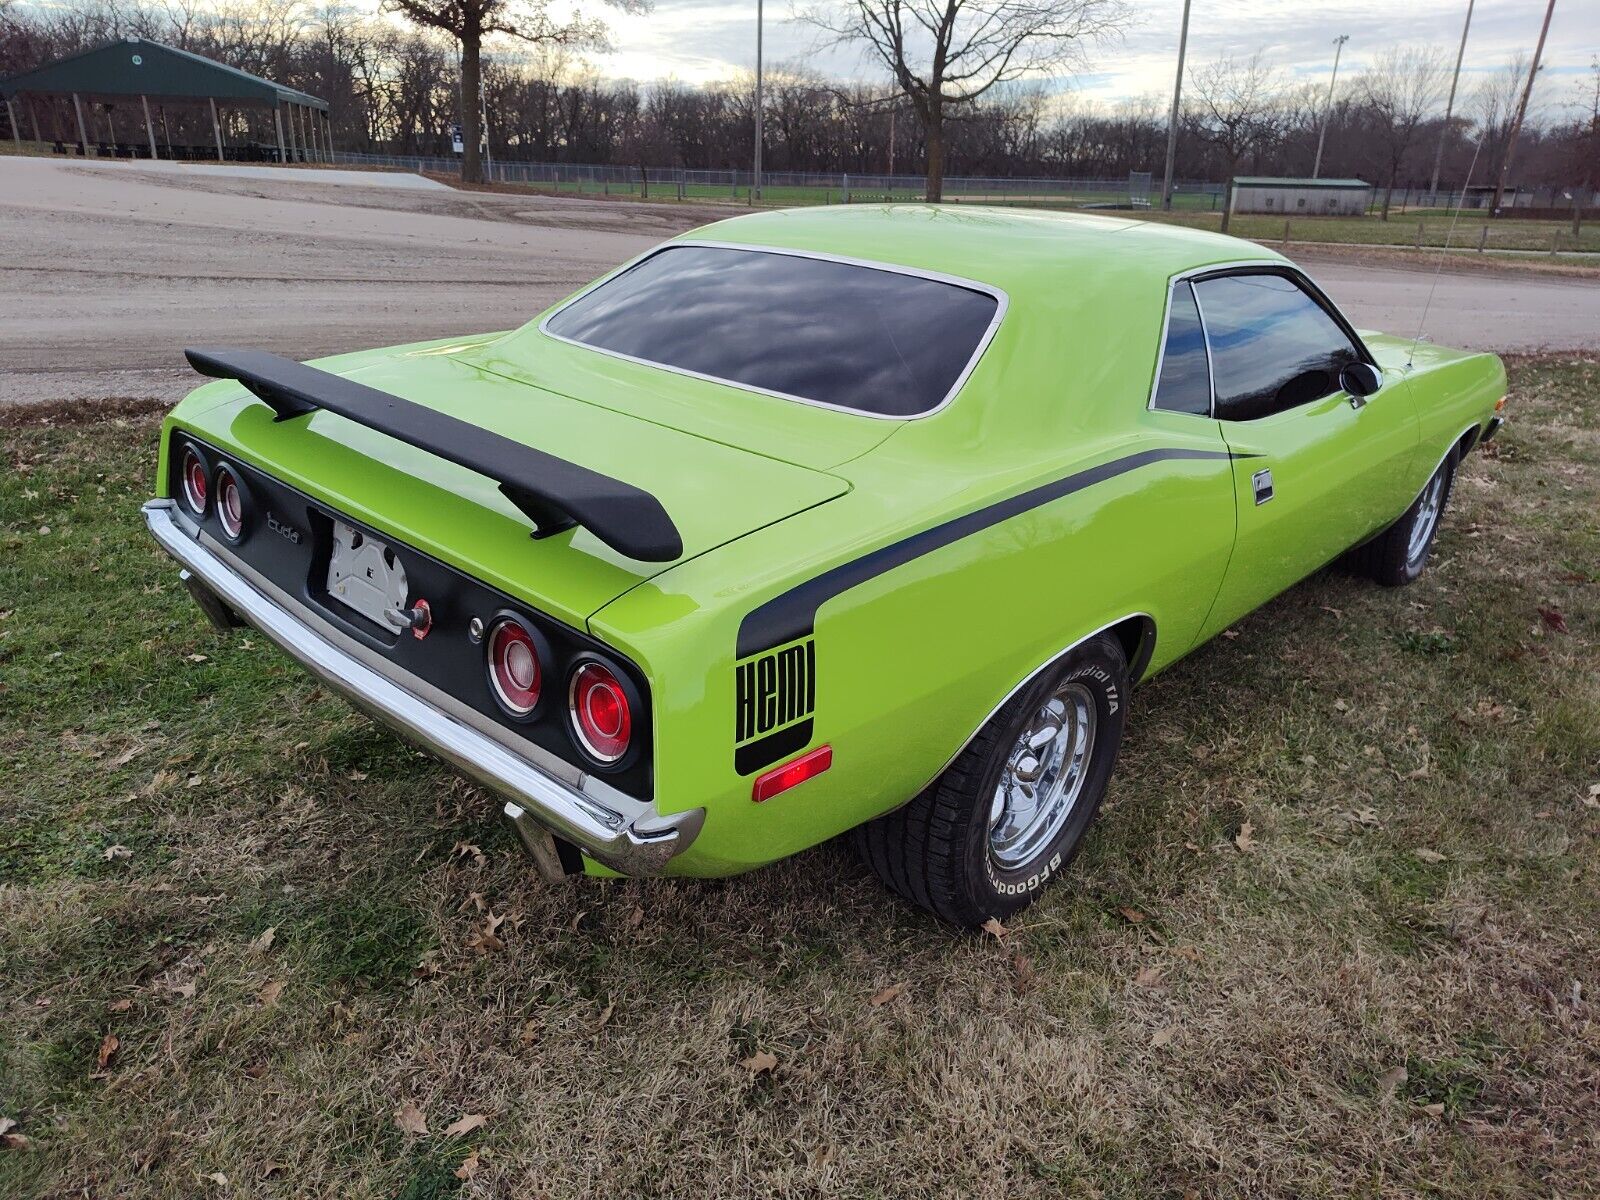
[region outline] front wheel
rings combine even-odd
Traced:
[[[1103,633],[1080,646],[1029,683],[999,710],[934,783],[904,807],[860,827],[853,837],[860,856],[892,890],[943,919],[966,930],[980,928],[990,917],[1004,918],[1028,905],[1076,853],[1103,798],[1124,732],[1129,685],[1125,652],[1114,637]]]
[[[1385,586],[1395,587],[1409,584],[1419,577],[1427,563],[1451,492],[1456,462],[1456,451],[1446,456],[1414,502],[1397,521],[1372,540],[1349,552],[1345,561],[1351,569]]]

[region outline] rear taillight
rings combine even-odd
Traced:
[[[486,667],[492,691],[501,708],[514,718],[525,719],[533,715],[539,704],[544,676],[549,657],[542,636],[518,618],[501,616],[491,627],[486,640]]]
[[[210,495],[206,464],[193,446],[185,446],[181,461],[181,488],[185,504],[194,515],[203,516],[207,511]]]
[[[215,479],[217,514],[219,522],[226,537],[233,541],[239,540],[243,533],[246,514],[246,503],[242,484],[231,468],[224,466],[218,468]]]
[[[570,716],[574,733],[585,752],[602,765],[616,764],[628,753],[633,734],[634,716],[630,691],[616,673],[599,661],[589,659],[581,662],[572,672],[568,689]]]

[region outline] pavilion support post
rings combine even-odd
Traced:
[[[275,104],[273,110],[274,121],[276,132],[280,163],[286,163],[287,159],[281,111],[281,105]]]
[[[42,142],[39,129],[36,110],[31,95],[27,101],[27,107],[33,134],[33,140],[36,142]]]
[[[141,101],[149,145],[151,160],[159,158],[147,97],[141,94]]]
[[[331,126],[331,112],[323,114],[324,128],[324,133],[327,146],[328,158],[330,163],[335,162],[334,153],[334,148],[331,135],[332,131]]]
[[[317,154],[320,161],[328,161],[328,157],[325,136],[325,132],[322,127],[321,114],[313,108],[309,113],[313,134],[314,143],[317,149]]]
[[[8,98],[5,102],[8,119],[15,143],[20,150],[22,141],[16,112],[12,101]]]
[[[87,134],[80,97],[78,93],[74,92],[72,97],[80,141],[80,151],[83,157],[87,157]]]
[[[220,162],[224,161],[223,145],[217,108],[214,98],[208,98],[213,128],[217,159]]]

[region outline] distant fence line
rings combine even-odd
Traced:
[[[735,169],[698,169],[611,164],[541,163],[498,159],[484,163],[485,177],[494,182],[536,184],[560,189],[633,195],[674,196],[684,199],[713,197],[748,198],[754,184],[752,171]],[[1118,179],[946,176],[943,191],[950,197],[1024,200],[1145,208],[1152,203],[1151,176],[1141,173]],[[922,175],[807,172],[762,172],[759,190],[764,197],[782,199],[785,193],[802,192],[824,202],[921,197],[926,185]],[[336,152],[337,164],[401,167],[419,172],[454,174],[460,169],[460,157],[399,156]],[[1220,184],[1198,182],[1177,184],[1174,191],[1184,208],[1219,208],[1225,188]]]

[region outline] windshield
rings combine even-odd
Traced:
[[[543,326],[553,336],[648,363],[806,401],[882,416],[916,416],[936,408],[949,397],[982,347],[1000,306],[996,296],[973,287],[895,270],[769,251],[686,245],[666,247],[557,311]]]

